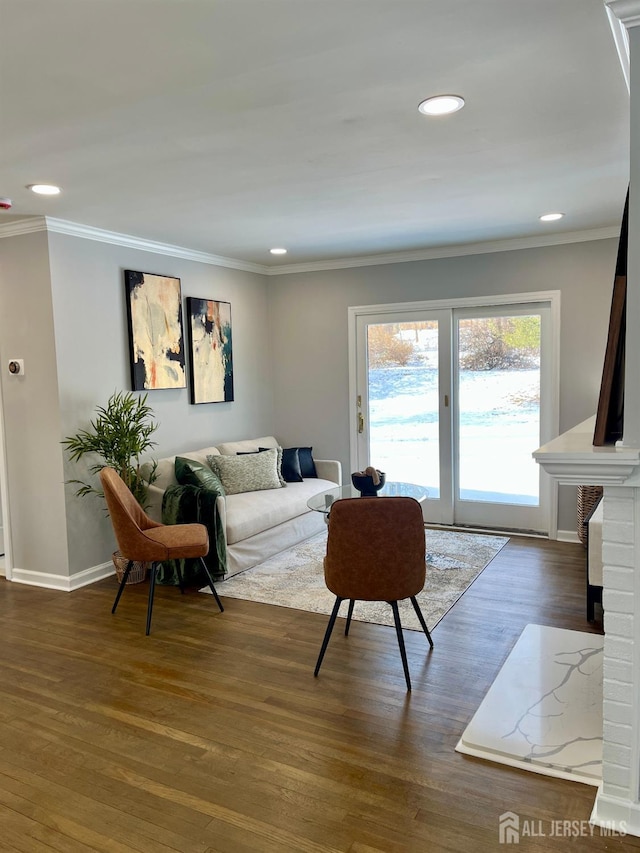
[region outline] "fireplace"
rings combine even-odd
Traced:
[[[640,835],[640,573],[637,569],[640,565],[640,450],[621,446],[594,447],[592,443],[595,418],[591,418],[537,450],[534,455],[539,464],[560,483],[602,485],[604,489],[603,546],[604,667],[603,678],[603,749],[602,782],[598,790],[592,815],[592,822],[611,828],[621,827],[633,835]]]

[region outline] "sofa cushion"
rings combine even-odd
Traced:
[[[297,447],[301,473],[303,478],[317,478],[318,476],[312,454],[312,447]]]
[[[156,478],[153,485],[158,488],[164,490],[170,486],[177,485],[177,480],[175,474],[175,460],[176,456],[172,455],[158,460],[156,470]],[[211,455],[218,455],[220,451],[214,446],[213,446],[194,451],[186,451],[179,454],[184,458],[193,459],[207,465],[207,457]],[[144,469],[147,469],[147,463],[145,463]]]
[[[316,494],[336,487],[336,483],[318,478],[288,484],[285,489],[261,491],[228,495],[225,500],[227,544],[231,545],[311,511],[307,506],[307,501]]]
[[[282,449],[279,445],[276,449],[278,454],[277,459],[277,471],[279,480],[281,485],[285,486],[287,481],[285,479],[282,472],[282,456],[283,452]],[[257,452],[261,452],[274,448],[267,448],[261,447],[256,451],[240,451],[235,455],[249,455],[253,454]]]
[[[160,489],[164,490],[172,485],[176,485],[175,470],[174,462],[176,457],[169,457],[158,460],[155,470],[155,478],[154,485]],[[148,478],[150,469],[145,463],[142,469],[142,475]]]
[[[290,482],[299,482],[303,479],[298,458],[297,448],[284,449],[278,446],[278,466],[281,482],[284,485]],[[268,448],[259,447],[260,453]]]
[[[303,479],[300,467],[297,448],[282,448],[282,471],[283,477],[287,483],[295,482],[299,482]]]
[[[213,470],[220,478],[227,495],[256,491],[276,489],[282,488],[278,474],[277,467],[278,454],[275,448],[262,452],[231,456],[221,455],[209,457],[208,462]]]
[[[196,460],[179,456],[175,456],[175,474],[178,484],[183,485],[189,485],[201,487],[214,491],[218,494],[224,496],[225,490],[219,477],[210,467]]]
[[[239,453],[252,452],[257,452],[260,446],[270,449],[275,449],[278,445],[278,441],[272,436],[265,436],[260,438],[224,443],[217,445],[217,449],[221,455],[232,456]]]

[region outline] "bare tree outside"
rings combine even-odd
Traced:
[[[415,354],[415,346],[411,341],[403,338],[398,324],[381,324],[368,326],[368,358],[370,367],[383,367],[396,365],[405,366],[411,361]]]
[[[514,317],[499,317],[477,318],[459,320],[460,364],[461,368],[474,371],[504,369],[530,369],[538,366],[540,347],[540,316],[518,316]]]

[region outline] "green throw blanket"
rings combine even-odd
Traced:
[[[163,523],[170,525],[175,524],[197,522],[206,525],[209,536],[209,553],[204,559],[214,580],[223,578],[227,570],[225,536],[222,523],[216,507],[217,491],[190,485],[178,485],[167,488],[163,496],[162,517]],[[169,585],[179,585],[177,565],[178,561],[186,584],[207,584],[207,579],[199,559],[168,560],[160,565],[157,576],[157,583]]]

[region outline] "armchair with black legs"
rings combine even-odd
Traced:
[[[387,601],[392,608],[397,637],[408,691],[412,690],[398,605],[398,600],[410,599],[431,648],[434,644],[415,596],[423,589],[425,578],[425,535],[422,509],[416,499],[404,497],[362,497],[335,501],[332,507],[328,523],[327,553],[324,562],[325,583],[336,598],[313,675],[318,675],[341,603],[346,599],[349,603],[345,634],[348,635],[355,600],[376,601]]]
[[[201,524],[162,525],[148,517],[118,474],[113,468],[105,467],[99,474],[118,547],[123,557],[129,561],[122,578],[112,609],[115,613],[134,561],[151,562],[149,593],[147,613],[146,636],[150,632],[156,576],[159,564],[167,560],[175,560],[178,567],[180,558],[199,558],[204,569],[209,585],[221,612],[224,608],[215,589],[212,577],[203,558],[208,553],[209,543],[207,528]],[[183,578],[178,568],[181,593],[184,592]]]

